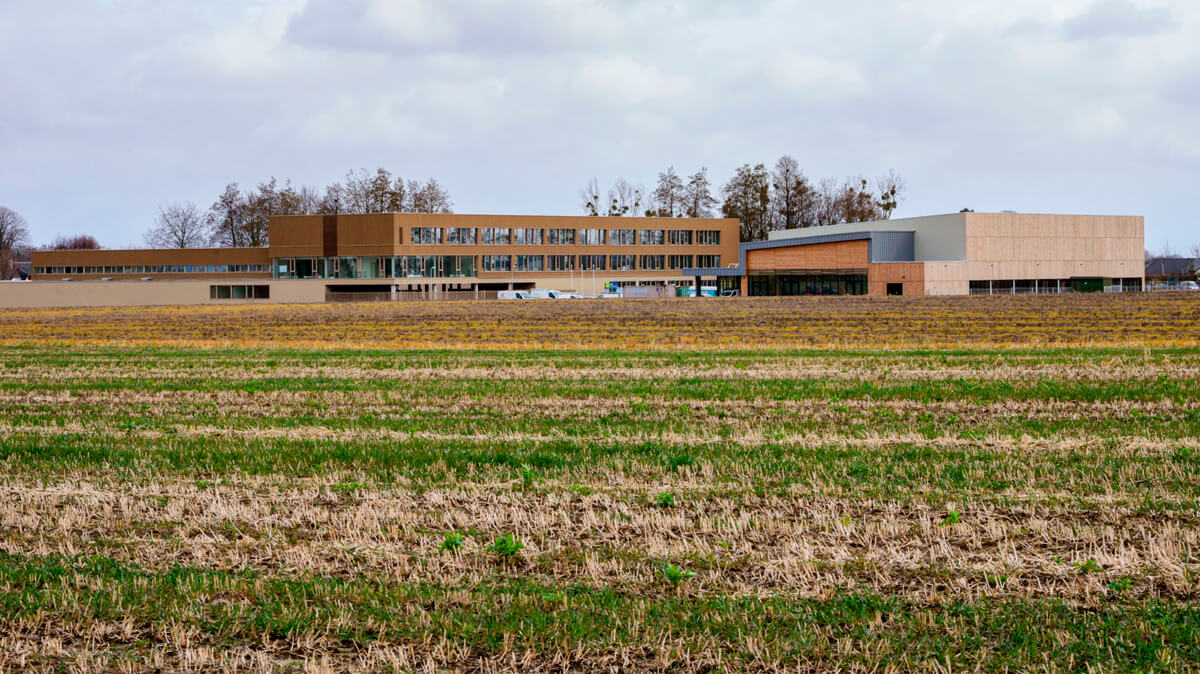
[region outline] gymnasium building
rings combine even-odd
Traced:
[[[735,265],[690,268],[683,271],[697,284],[718,284],[721,289],[738,289],[743,296],[840,295],[950,295],[1043,293],[1142,290],[1144,271],[1144,222],[1142,217],[963,212],[944,215],[847,224],[770,232],[768,240],[740,244]]]

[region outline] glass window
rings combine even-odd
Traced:
[[[512,270],[511,264],[512,256],[504,255],[488,255],[483,257],[483,270],[489,272],[507,272]]]
[[[518,255],[516,258],[516,271],[544,271],[544,258],[540,255]]]
[[[693,261],[694,257],[691,255],[671,255],[668,259],[668,265],[670,269],[680,269],[693,267]]]
[[[633,245],[637,243],[636,230],[630,229],[613,229],[609,231],[609,245]]]
[[[586,271],[597,271],[605,269],[605,255],[579,255],[580,263],[580,269]]]
[[[642,255],[640,258],[639,268],[643,270],[662,270],[664,267],[664,255]]]
[[[584,245],[604,245],[604,234],[605,230],[601,229],[583,229],[579,231],[579,244]]]
[[[664,230],[639,230],[639,241],[640,245],[663,245],[665,241],[665,234]]]
[[[544,230],[539,228],[519,228],[513,230],[513,243],[519,245],[542,245],[544,241]]]
[[[477,243],[476,230],[473,228],[447,228],[446,233],[446,240],[448,244],[457,245],[473,245]]]
[[[671,245],[692,245],[692,231],[688,230],[668,230],[668,243]]]
[[[483,228],[481,231],[481,243],[485,245],[509,245],[511,241],[511,230],[507,228]]]
[[[425,245],[442,244],[442,232],[441,228],[420,227],[414,227],[411,231],[411,243],[415,244]]]
[[[702,245],[720,245],[720,231],[716,230],[701,230],[696,232],[696,236],[697,244]]]
[[[697,257],[697,267],[708,268],[720,267],[720,255],[701,255]]]
[[[610,269],[614,271],[626,271],[635,269],[636,256],[632,255],[612,255],[610,258]]]
[[[552,255],[548,257],[548,267],[550,271],[573,271],[575,268],[575,257],[571,255]]]
[[[549,244],[554,245],[574,245],[576,242],[576,230],[572,229],[549,229]]]

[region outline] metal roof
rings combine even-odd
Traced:
[[[1157,257],[1146,261],[1144,270],[1145,276],[1185,276],[1193,274],[1200,266],[1200,261],[1194,258],[1176,257]]]

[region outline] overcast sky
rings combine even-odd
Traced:
[[[438,178],[462,213],[579,214],[578,190],[594,175],[604,186],[620,176],[652,187],[658,172],[672,164],[683,175],[705,165],[719,187],[741,163],[770,163],[790,153],[812,178],[898,172],[908,184],[898,217],[973,209],[1146,215],[1148,247],[1185,249],[1200,241],[1200,3],[1193,0],[861,0],[857,2],[736,0],[0,0],[0,203],[25,215],[37,244],[61,234],[92,233],[111,248],[138,244],[160,204],[186,199],[207,207],[229,181],[249,186],[273,176],[319,187],[340,179],[349,168],[383,166],[407,178]]]

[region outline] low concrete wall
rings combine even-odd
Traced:
[[[278,282],[267,279],[216,279],[201,281],[194,280],[118,281],[40,281],[0,283],[0,308],[34,308],[222,304],[323,302],[325,282],[295,281]],[[210,299],[211,285],[270,285],[270,299]]]

